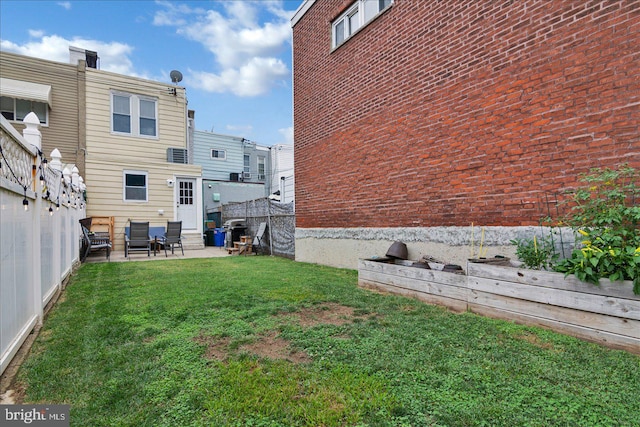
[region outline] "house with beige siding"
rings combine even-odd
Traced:
[[[36,112],[40,120],[44,155],[48,157],[55,147],[61,152],[63,161],[71,168],[77,166],[87,186],[87,215],[94,217],[114,217],[114,249],[119,250],[124,247],[124,232],[130,221],[149,221],[152,227],[166,226],[167,221],[179,220],[183,222],[184,247],[198,248],[203,246],[202,183],[200,166],[189,164],[188,148],[190,131],[185,88],[166,83],[142,79],[108,72],[87,66],[88,60],[78,60],[77,49],[72,53],[73,64],[50,61],[0,51],[1,91],[1,114],[19,130],[23,128],[21,121],[30,110]]]
[[[131,221],[149,221],[151,226],[166,226],[167,221],[182,220],[185,246],[194,248],[203,246],[202,233],[203,223],[201,191],[202,187],[201,166],[188,164],[188,115],[185,88],[170,84],[127,76],[89,68],[86,71],[86,163],[85,182],[88,186],[87,203],[88,216],[112,216],[115,220],[115,249],[122,249],[125,229]]]
[[[53,149],[59,149],[64,162],[77,165],[80,175],[84,175],[85,136],[83,127],[78,125],[85,122],[84,93],[85,61],[74,64],[56,62],[0,51],[0,112],[20,133],[24,128],[22,120],[30,111],[34,111],[40,119],[43,145],[42,151],[48,157]]]

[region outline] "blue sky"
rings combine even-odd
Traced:
[[[184,77],[180,85],[186,87],[190,110],[195,110],[196,129],[243,137],[264,145],[293,143],[292,117],[291,40],[290,17],[304,0],[127,1],[72,0],[68,1],[17,0],[0,0],[0,50],[62,62],[69,62],[68,45],[96,51],[100,59],[100,69],[170,83],[170,70],[179,70]]]

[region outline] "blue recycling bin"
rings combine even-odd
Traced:
[[[219,247],[225,246],[224,245],[225,236],[225,232],[224,228],[215,228],[214,231],[214,246]]]

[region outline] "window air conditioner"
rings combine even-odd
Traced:
[[[243,172],[242,174],[242,178],[245,179],[250,179],[251,177],[251,173],[249,172]]]
[[[187,149],[175,148],[167,148],[167,161],[171,163],[175,163],[186,164],[188,163],[188,153]]]

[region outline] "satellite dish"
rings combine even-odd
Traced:
[[[176,70],[172,70],[170,73],[170,77],[173,84],[174,82],[174,84],[182,81],[183,76],[181,72]]]

